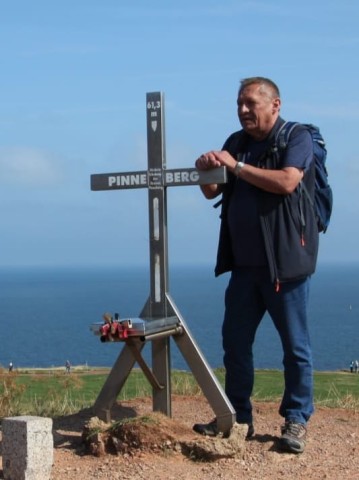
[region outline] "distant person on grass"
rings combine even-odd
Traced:
[[[70,374],[71,372],[71,365],[69,360],[67,360],[65,364],[65,369],[66,373]]]
[[[254,434],[251,398],[254,380],[254,370],[252,349],[257,329],[265,313],[269,313],[282,341],[285,388],[279,411],[285,421],[281,430],[280,447],[288,452],[301,453],[305,447],[308,421],[313,413],[313,368],[307,316],[310,276],[315,270],[318,246],[318,232],[315,215],[309,199],[302,194],[301,181],[304,181],[309,192],[314,198],[314,169],[312,140],[307,130],[299,124],[292,132],[285,152],[275,161],[269,149],[277,132],[285,122],[280,116],[281,101],[278,87],[271,80],[261,77],[243,79],[238,92],[237,105],[238,117],[243,129],[231,135],[226,141],[221,151],[210,151],[201,155],[196,161],[196,169],[204,170],[225,166],[229,173],[228,183],[200,186],[207,200],[222,194],[221,228],[216,269],[216,276],[230,270],[231,275],[225,295],[225,311],[222,329],[225,370],[225,391],[235,410],[237,423],[248,424],[248,438]],[[196,424],[193,428],[198,433],[214,436],[219,434],[215,419],[207,424]]]

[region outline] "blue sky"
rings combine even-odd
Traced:
[[[149,256],[147,190],[127,190],[112,192],[90,192],[90,174],[142,170],[147,169],[145,92],[164,91],[165,100],[167,168],[192,167],[197,156],[204,151],[220,148],[228,135],[239,128],[236,112],[236,98],[239,81],[246,76],[261,75],[272,78],[281,88],[283,118],[318,124],[327,142],[329,174],[335,197],[335,206],[330,229],[321,238],[320,262],[358,262],[359,203],[356,194],[359,180],[358,143],[359,97],[358,93],[359,7],[357,0],[295,1],[193,0],[172,1],[100,0],[0,0],[0,266],[43,265],[100,265],[147,264]],[[218,212],[202,197],[198,187],[168,188],[169,263],[214,263],[219,227]]]

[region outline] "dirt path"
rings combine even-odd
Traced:
[[[84,425],[91,418],[91,410],[86,410],[74,415],[63,417],[54,421],[54,463],[51,480],[89,480],[93,479],[130,480],[208,480],[222,479],[275,480],[281,479],[309,480],[359,480],[359,412],[348,410],[322,408],[318,407],[310,423],[308,443],[305,452],[300,455],[281,453],[276,446],[282,420],[277,413],[277,404],[260,402],[255,404],[255,426],[256,432],[254,438],[244,443],[243,450],[234,458],[220,458],[214,461],[194,461],[179,451],[168,450],[159,452],[149,448],[144,448],[122,455],[106,454],[98,458],[86,453],[81,438]],[[171,425],[178,437],[191,437],[193,441],[201,441],[202,437],[196,436],[191,429],[193,423],[207,421],[213,414],[206,400],[202,396],[194,397],[174,396],[172,403],[173,416]],[[113,418],[121,418],[151,413],[153,399],[147,398],[124,402],[113,409]]]

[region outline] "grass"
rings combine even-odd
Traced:
[[[0,417],[19,415],[37,415],[54,417],[73,413],[93,405],[108,375],[109,369],[92,369],[86,368],[76,368],[70,375],[64,374],[64,369],[40,370],[20,370],[10,374],[4,370],[0,370]],[[347,372],[314,372],[314,392],[316,405],[354,409],[359,409],[359,375],[351,374]],[[283,372],[275,370],[256,370],[253,398],[256,401],[277,401],[281,398],[284,386]],[[137,397],[152,396],[152,390],[141,370],[133,369],[130,374],[118,398],[121,401]],[[188,372],[173,371],[171,379],[171,390],[173,394],[184,395],[201,395],[202,393],[192,374]],[[224,369],[218,369],[214,371],[222,386],[224,383]]]
[[[359,408],[359,375],[351,374],[347,372],[314,372],[314,392],[315,404],[319,406]],[[284,386],[283,373],[279,371],[257,371],[254,392],[254,397],[259,400],[277,400],[281,398]]]

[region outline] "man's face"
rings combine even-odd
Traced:
[[[261,140],[265,138],[273,127],[276,120],[278,118],[280,106],[280,100],[278,97],[272,98],[270,88],[256,84],[252,84],[243,88],[239,93],[237,101],[238,109],[238,116],[243,129],[257,140]]]

